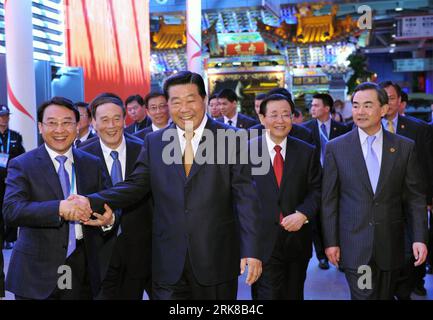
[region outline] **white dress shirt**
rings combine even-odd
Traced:
[[[65,164],[65,169],[69,175],[70,183],[70,194],[77,194],[76,177],[76,172],[74,180],[72,177],[72,168],[74,161],[72,150],[72,146],[65,154],[59,154],[55,151],[50,148],[45,144],[45,147],[48,153],[55,168],[56,173],[59,171],[60,164],[55,158],[58,156],[65,156],[68,158]],[[80,223],[75,223],[75,232],[77,240],[83,239],[83,232],[82,227]]]
[[[107,167],[109,174],[111,174],[111,171],[114,161],[110,154],[111,154],[111,151],[117,151],[118,153],[118,158],[121,164],[122,177],[123,181],[125,179],[126,169],[126,144],[124,136],[123,135],[121,144],[115,149],[114,150],[105,145],[101,139],[99,139],[104,158],[105,163]]]
[[[375,134],[376,138],[373,143],[372,147],[374,151],[375,152],[379,162],[379,169],[380,171],[382,161],[383,143],[383,128],[381,127],[379,131]],[[364,160],[366,160],[368,148],[368,144],[367,140],[368,134],[363,131],[362,129],[358,128],[359,136],[362,150],[363,154]]]
[[[274,148],[276,144],[277,143],[273,142],[268,132],[266,131],[265,137],[266,135],[266,141],[268,149],[269,154],[272,164],[274,163],[274,159],[276,155],[276,150],[275,152]],[[284,161],[285,159],[287,142],[287,138],[285,138],[279,145],[281,146],[282,150],[281,149],[281,154],[283,158]]]
[[[231,118],[227,118],[229,117],[224,116],[224,122],[225,124],[229,124],[228,121],[231,120],[232,122],[231,126],[236,127],[237,125],[238,112],[236,112],[234,116]]]
[[[322,122],[318,119],[317,118],[317,122],[319,130],[319,135],[322,132],[321,127],[322,124],[324,123],[325,125],[328,140],[330,139],[331,125],[331,118],[328,118],[328,120],[324,122],[323,122]]]
[[[194,155],[195,156],[205,128],[206,122],[207,124],[208,118],[206,114],[205,114],[198,128],[194,130],[194,135],[192,140],[192,144]],[[185,132],[186,131],[182,130],[179,126],[176,126],[179,140],[182,154],[183,156],[185,150],[186,140],[184,136]]]

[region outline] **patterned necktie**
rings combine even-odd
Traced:
[[[376,136],[368,136],[367,139],[368,146],[367,149],[366,164],[368,172],[371,185],[374,193],[376,192],[376,188],[378,183],[380,171],[380,166],[379,161],[375,152],[372,146],[376,138]]]
[[[194,158],[194,153],[192,145],[192,140],[194,136],[194,132],[192,131],[185,131],[184,138],[185,136],[186,141],[183,159],[184,167],[186,176],[188,177],[190,173],[192,166]]]
[[[116,151],[111,151],[110,156],[112,157],[113,161],[110,174],[113,186],[119,182],[123,181],[121,163],[118,157],[119,157],[119,153]]]
[[[387,120],[387,130],[392,133],[395,133],[395,130],[394,125],[392,120]]]
[[[320,127],[321,129],[320,137],[321,147],[321,155],[320,159],[322,166],[323,166],[325,155],[326,145],[329,140],[328,137],[325,123],[322,123]]]
[[[273,165],[274,172],[277,182],[278,187],[280,187],[283,174],[284,162],[284,160],[281,154],[282,147],[278,145],[275,145],[274,148],[276,154],[274,158]],[[280,212],[280,223],[282,222],[283,216],[282,212]]]
[[[65,156],[56,156],[55,158],[59,165],[58,174],[64,197],[65,199],[69,197],[71,188],[70,184],[69,175],[65,168],[65,162],[69,159]],[[69,228],[67,257],[69,257],[76,247],[75,222],[69,220]]]

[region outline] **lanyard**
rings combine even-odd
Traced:
[[[9,154],[10,148],[10,130],[8,130],[8,135],[7,142],[6,151],[5,153],[8,154]],[[5,152],[3,143],[1,146],[0,152],[3,153]]]
[[[72,173],[71,182],[70,191],[70,195],[75,194],[75,189],[74,191],[75,185],[75,167],[73,163],[72,164]]]

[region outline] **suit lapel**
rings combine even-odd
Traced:
[[[74,163],[75,172],[76,186],[77,190],[76,191],[77,194],[85,194],[89,193],[85,190],[84,186],[86,185],[86,175],[82,175],[78,174],[81,172],[85,172],[87,171],[89,167],[85,162],[80,152],[75,148],[73,148],[72,153],[73,151]]]
[[[393,134],[383,129],[383,144],[382,155],[381,168],[378,183],[376,190],[375,196],[376,198],[384,187],[389,175],[393,168],[396,157],[397,146],[396,146],[393,138]]]
[[[268,161],[270,164],[270,169],[266,175],[266,179],[267,179],[269,185],[272,185],[274,189],[276,194],[279,193],[279,189],[274,171],[273,166],[272,160],[271,160],[268,149],[269,149],[265,135],[264,133],[262,136],[261,136],[257,139],[259,152],[257,153],[265,160],[263,161]],[[284,167],[283,171],[283,173],[285,169]]]
[[[161,129],[164,130],[173,130],[174,133],[169,141],[163,141],[161,138],[161,158],[163,153],[162,152],[167,145],[171,143],[173,143],[175,148],[174,153],[174,157],[176,160],[174,164],[172,164],[172,165],[179,176],[184,180],[186,180],[186,176],[183,164],[182,157],[182,153],[180,145],[179,137],[178,137],[176,125],[172,123],[165,129]],[[179,157],[180,161],[177,161]]]
[[[137,153],[134,145],[130,140],[125,138],[126,144],[126,164],[125,173],[126,177],[125,178],[131,174],[134,168],[137,157],[138,159],[139,152]]]
[[[59,178],[52,161],[46,149],[44,143],[39,149],[37,158],[39,163],[38,167],[40,168],[41,172],[51,189],[58,199],[64,199],[64,197]]]
[[[284,162],[283,176],[281,182],[279,190],[279,197],[283,196],[283,194],[282,190],[284,190],[285,184],[288,182],[289,178],[289,172],[292,172],[292,170],[296,163],[296,154],[297,154],[291,138],[289,137],[288,136],[287,140],[285,157]],[[293,154],[289,154],[289,149],[295,151]]]
[[[331,124],[330,131],[329,140],[331,140],[338,136],[339,132],[338,128],[334,120],[331,119]]]
[[[407,133],[407,128],[404,119],[404,117],[401,117],[399,114],[398,118],[397,123],[396,133],[403,136],[408,136]]]
[[[351,133],[351,137],[349,147],[348,145],[348,150],[353,149],[353,152],[351,152],[353,162],[353,168],[359,168],[359,174],[360,180],[366,187],[373,196],[373,190],[370,181],[368,171],[363,154],[358,130],[353,130]]]

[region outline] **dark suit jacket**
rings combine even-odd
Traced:
[[[152,132],[153,132],[152,126],[148,126],[150,127],[146,127],[146,128],[139,131],[134,134],[134,136],[144,141],[145,138],[147,134],[151,133]]]
[[[173,284],[179,280],[184,269],[185,259],[188,253],[194,274],[198,282],[204,285],[214,285],[235,279],[239,274],[240,257],[260,257],[258,231],[258,201],[257,194],[252,182],[249,164],[217,164],[216,152],[208,153],[203,150],[205,144],[201,141],[197,154],[205,154],[212,159],[215,164],[206,163],[199,165],[196,161],[192,166],[190,174],[186,177],[182,163],[181,151],[175,124],[166,128],[146,136],[145,142],[134,171],[125,182],[119,184],[109,190],[88,196],[93,208],[99,208],[105,202],[116,208],[121,208],[139,201],[143,195],[152,190],[154,202],[153,236],[152,241],[153,265],[152,276],[154,281]],[[216,137],[217,129],[228,130],[229,126],[208,119],[206,125],[207,133]],[[163,150],[174,151],[178,164],[166,164],[163,159]],[[228,156],[234,153],[239,157],[239,149],[235,150],[235,146],[225,147],[226,162]],[[162,137],[168,129],[171,137],[170,141],[162,141]],[[216,149],[217,139],[213,139]]]
[[[237,120],[236,127],[239,128],[247,129],[255,125],[259,124],[260,123],[256,120],[243,114],[239,113],[237,115]],[[224,123],[224,117],[221,117],[216,120],[223,123]]]
[[[310,130],[302,126],[295,124],[293,124],[289,136],[293,137],[308,143],[312,145],[314,144],[313,138]],[[266,128],[261,124],[258,124],[254,126],[249,128],[250,135],[250,139],[252,139],[263,134],[263,130]],[[257,135],[251,134],[251,133],[253,129],[257,130]]]
[[[146,116],[146,117],[142,122],[138,123],[136,131],[136,124],[135,122],[125,128],[125,132],[126,132],[132,135],[133,134],[147,127],[151,126],[152,122],[149,116]]]
[[[117,240],[117,246],[121,248],[120,252],[122,259],[125,263],[123,267],[130,276],[134,278],[141,278],[150,274],[151,270],[151,251],[152,203],[150,195],[143,195],[142,199],[137,203],[129,206],[122,210],[122,215],[120,221],[122,232]],[[143,144],[126,137],[126,160],[125,177],[129,176],[133,171],[137,159],[140,153]],[[99,139],[85,146],[81,149],[97,157],[102,161],[105,174],[110,177],[110,172],[105,163],[103,152],[100,143]],[[107,243],[106,250],[112,249],[113,243]],[[111,178],[108,187],[112,187]]]
[[[320,208],[321,186],[321,170],[320,163],[315,154],[315,147],[295,138],[288,136],[282,181],[279,189],[269,154],[265,136],[261,136],[249,142],[251,147],[255,149],[269,165],[269,169],[265,175],[252,175],[256,184],[260,200],[261,228],[261,240],[264,264],[269,259],[273,250],[280,229],[279,220],[280,211],[285,216],[293,213],[297,210],[303,213],[311,221]],[[310,224],[305,224],[298,232],[287,232],[287,240],[290,244],[290,250],[287,254],[294,259],[301,260],[310,258],[312,254],[312,232]]]
[[[317,148],[317,150],[320,156],[321,151],[320,134],[318,126],[318,122],[317,119],[313,119],[302,124],[304,126],[309,129],[312,133],[314,144]],[[349,131],[347,127],[343,124],[338,122],[331,119],[331,126],[330,131],[329,140],[331,140],[335,138],[348,132]]]
[[[411,117],[398,115],[398,117],[396,133],[412,140],[415,142],[416,150],[418,157],[420,167],[422,171],[422,177],[423,177],[426,189],[425,193],[426,193],[428,204],[431,204],[433,193],[433,145],[433,134],[428,124],[420,120]]]
[[[65,263],[69,230],[69,224],[58,217],[60,200],[64,199],[59,179],[45,146],[41,146],[10,161],[6,183],[6,192],[4,201],[3,212],[5,222],[11,226],[20,227],[20,233],[11,257],[6,283],[6,289],[17,295],[33,299],[45,299],[52,293],[56,286],[59,277],[58,268]],[[77,190],[79,194],[86,194],[103,189],[107,186],[107,179],[102,170],[102,164],[99,159],[77,149],[73,149],[74,163],[76,170],[76,178]],[[84,241],[88,262],[88,268],[93,294],[97,294],[100,285],[99,264],[97,250],[102,232],[100,228],[83,226]]]
[[[330,141],[327,145],[323,172],[322,201],[321,217],[325,247],[340,246],[341,250],[341,263],[345,268],[356,269],[361,265],[367,265],[372,257],[381,270],[400,269],[404,264],[404,232],[406,220],[411,228],[414,242],[427,242],[427,216],[425,212],[426,203],[421,184],[421,179],[416,157],[415,146],[413,142],[403,137],[383,131],[383,150],[380,176],[375,194],[373,194],[359,138],[358,129],[353,129],[350,133]]]

